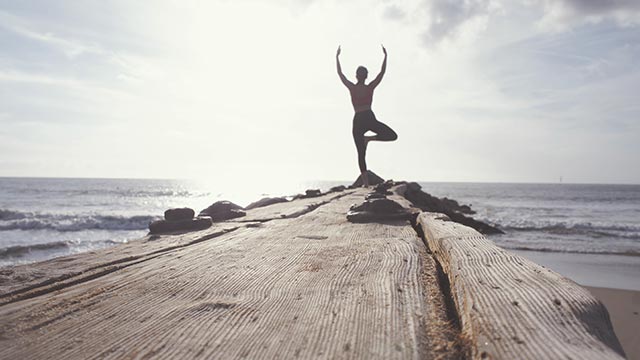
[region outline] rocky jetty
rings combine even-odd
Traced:
[[[454,200],[445,198],[440,199],[423,191],[421,186],[415,182],[410,182],[397,192],[403,196],[415,206],[424,211],[441,213],[445,214],[453,221],[471,227],[479,232],[483,234],[503,234],[504,232],[495,226],[479,221],[464,215],[474,213],[469,206],[460,204]]]
[[[208,216],[215,222],[223,221],[235,218],[242,217],[246,215],[246,213],[242,207],[238,205],[231,202],[224,200],[226,201],[218,201],[214,203],[205,209],[201,210],[198,216]]]

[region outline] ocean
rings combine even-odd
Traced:
[[[149,222],[162,217],[164,210],[173,207],[191,207],[198,211],[218,200],[230,200],[243,206],[264,196],[294,195],[308,188],[328,189],[332,186],[349,183],[337,181],[312,182],[253,190],[219,187],[203,182],[182,180],[30,178],[0,178],[0,266],[34,262],[60,256],[102,248],[145,236]],[[487,183],[447,183],[421,182],[423,190],[439,197],[447,197],[472,206],[477,219],[498,225],[506,234],[489,237],[502,247],[513,250],[552,253],[611,255],[630,257],[640,257],[640,185],[531,184]]]

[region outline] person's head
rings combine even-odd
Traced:
[[[363,81],[367,78],[368,74],[368,72],[367,68],[363,66],[359,66],[356,71],[356,79],[359,81]]]

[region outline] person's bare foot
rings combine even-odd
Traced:
[[[370,141],[373,141],[377,138],[374,136],[365,136],[364,139],[365,149]]]
[[[369,184],[368,173],[366,171],[361,173],[361,177],[363,184],[362,186],[366,188],[370,187],[369,186]]]

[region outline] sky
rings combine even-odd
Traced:
[[[366,157],[370,169],[386,178],[427,181],[519,182],[622,183],[640,183],[640,2],[636,0],[334,0],[104,1],[0,1],[0,176],[179,178],[267,181],[294,180],[352,180],[358,175],[357,158],[351,132],[353,112],[347,90],[336,76],[335,51],[341,45],[343,71],[354,82],[356,66],[365,65],[373,78],[381,68],[383,43],[389,54],[387,72],[374,97],[373,109],[378,119],[392,127],[400,136],[395,143],[371,143]]]

